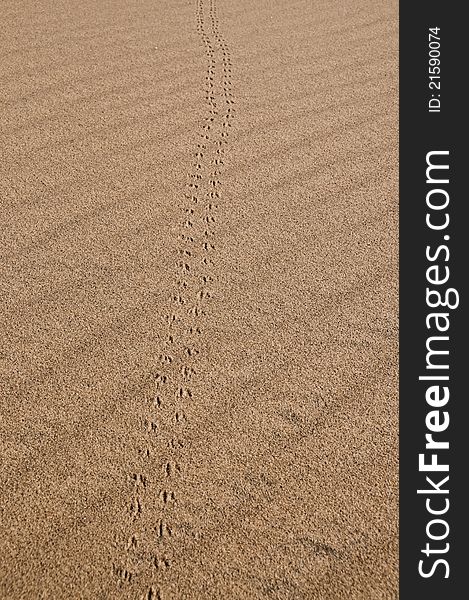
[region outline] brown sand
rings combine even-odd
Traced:
[[[2,213],[0,283],[1,473],[0,599],[364,599],[397,598],[397,8],[394,1],[159,0],[3,0],[1,23],[1,136],[0,187]]]

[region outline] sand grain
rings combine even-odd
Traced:
[[[0,315],[1,478],[0,595],[1,599],[240,599],[383,600],[397,597],[397,5],[393,2],[175,0],[171,2],[4,0],[2,7],[0,125],[2,139],[0,175],[1,208]]]

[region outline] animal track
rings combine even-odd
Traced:
[[[134,520],[141,516],[142,512],[142,503],[140,498],[138,497],[137,497],[132,499],[130,506],[130,513],[132,517]]]
[[[158,430],[158,425],[157,423],[153,421],[149,421],[145,419],[143,423],[144,429],[148,432],[153,434],[157,434]]]
[[[138,543],[137,537],[134,534],[128,541],[127,545],[127,549],[129,550],[133,550],[137,549]]]
[[[173,534],[172,529],[168,524],[168,523],[161,519],[155,529],[158,538],[162,539],[163,538],[172,537]]]
[[[113,571],[120,583],[131,583],[132,579],[134,576],[134,574],[125,568],[114,565],[113,567]]]
[[[163,490],[160,495],[160,497],[162,501],[165,506],[176,501],[175,493],[173,491]]]
[[[161,556],[163,557],[155,557],[153,563],[154,567],[157,569],[168,569],[171,565],[171,561],[165,556]]]
[[[192,399],[192,392],[189,388],[179,387],[176,393],[176,398],[181,400],[188,399]]]
[[[181,370],[182,378],[183,376],[184,380],[189,381],[196,372],[194,368],[186,365],[184,365]]]
[[[146,476],[139,473],[135,473],[131,475],[131,479],[134,483],[137,490],[141,485],[141,487],[146,488],[148,480]]]
[[[165,364],[171,364],[173,361],[173,357],[169,355],[161,355],[160,358],[160,363],[164,365]]]
[[[168,443],[168,448],[177,449],[181,449],[185,447],[185,445],[184,441],[177,439],[172,438]]]
[[[163,600],[163,599],[159,590],[158,590],[153,586],[151,586],[148,590],[146,594],[142,597],[142,600]]]
[[[162,600],[162,586],[173,561],[172,547],[178,531],[174,526],[178,505],[180,480],[183,476],[184,454],[190,444],[185,436],[192,413],[187,409],[197,401],[198,359],[203,349],[202,334],[203,322],[216,295],[217,229],[223,203],[223,175],[228,159],[229,140],[232,134],[235,113],[232,77],[232,62],[229,49],[221,33],[215,0],[195,0],[195,25],[206,60],[205,72],[200,78],[200,96],[205,106],[205,114],[201,115],[199,127],[195,134],[194,147],[188,159],[188,170],[181,185],[180,220],[175,238],[174,279],[168,294],[168,311],[165,316],[166,330],[163,335],[155,373],[150,380],[140,419],[142,442],[138,454],[139,466],[130,471],[129,532],[122,545],[128,559],[122,563],[136,565],[131,571],[126,568],[113,568],[120,586],[123,582],[136,586],[145,581],[149,587],[137,589],[132,597],[142,600]],[[148,541],[148,533],[154,531],[153,541]],[[156,507],[159,515],[148,509]]]
[[[186,420],[185,413],[182,411],[177,411],[175,414],[175,419],[176,423],[184,423]]]

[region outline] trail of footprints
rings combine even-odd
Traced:
[[[157,372],[153,376],[146,404],[146,414],[142,419],[142,447],[138,456],[139,471],[129,474],[130,499],[128,509],[129,528],[130,534],[125,544],[124,565],[114,565],[114,573],[120,586],[134,586],[139,590],[134,597],[144,600],[164,600],[161,586],[173,563],[172,542],[178,534],[174,516],[178,500],[178,479],[183,476],[183,462],[186,443],[184,431],[190,418],[188,408],[195,399],[191,385],[198,372],[199,338],[213,292],[218,210],[222,197],[221,180],[225,159],[225,151],[235,113],[231,79],[232,67],[229,49],[220,32],[215,0],[196,0],[196,27],[206,56],[207,68],[205,77],[204,96],[207,112],[199,133],[183,196],[177,259],[175,266],[175,285],[170,297],[166,337]]]

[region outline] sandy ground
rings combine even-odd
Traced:
[[[177,0],[3,0],[1,9],[0,164],[1,227],[0,298],[1,494],[0,599],[71,599],[172,600],[244,599],[379,600],[397,598],[397,7],[395,1]]]

